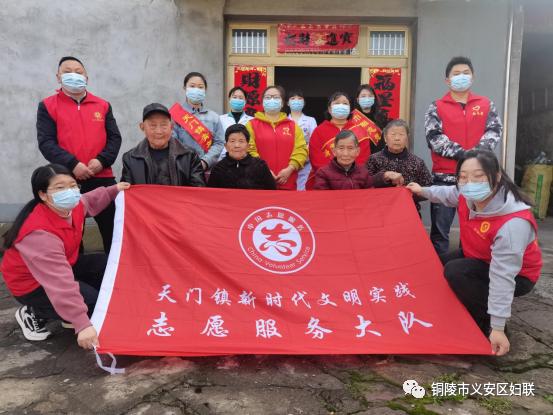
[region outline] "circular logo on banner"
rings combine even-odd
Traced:
[[[315,250],[315,240],[313,232],[305,220],[298,214],[288,209],[280,207],[265,207],[250,214],[242,223],[239,230],[239,240],[241,248],[248,259],[257,266],[271,273],[286,274],[297,272],[307,266],[313,257]]]

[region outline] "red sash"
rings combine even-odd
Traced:
[[[360,147],[364,148],[363,142],[369,140],[370,140],[377,145],[381,138],[381,131],[375,123],[359,111],[356,108],[353,112],[352,118],[348,122],[344,128],[354,133],[358,139]],[[332,137],[322,145],[321,150],[325,156],[330,160],[333,158],[332,150],[334,146],[335,137]],[[370,146],[368,146],[368,155],[370,155]],[[363,153],[367,151],[362,151]]]
[[[169,111],[173,120],[179,124],[202,148],[207,153],[213,143],[213,135],[211,131],[197,118],[184,109],[179,103],[175,103],[170,109]]]
[[[370,139],[375,145],[378,144],[381,139],[381,131],[379,127],[371,120],[357,109],[355,109],[352,114],[350,122],[354,125],[348,129],[354,132],[358,139],[360,143],[365,140]]]

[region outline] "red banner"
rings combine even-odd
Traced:
[[[369,83],[374,89],[376,94],[378,95],[381,111],[386,116],[388,121],[399,118],[400,110],[401,75],[401,68],[369,68],[369,73],[370,79]]]
[[[435,253],[407,190],[396,188],[345,191],[292,192],[237,190],[155,186],[134,186],[118,196],[114,239],[100,295],[92,320],[99,333],[99,352],[138,355],[290,354],[491,354],[490,344],[450,289],[442,274],[442,267]],[[159,200],[165,207],[159,210]]]
[[[278,42],[277,49],[278,53],[310,52],[339,51],[351,49],[357,46],[359,34],[359,25],[331,24],[322,25],[314,24],[278,24]]]
[[[267,86],[267,68],[260,66],[234,66],[234,85],[242,87],[246,92],[246,103],[245,112],[249,115],[253,116],[258,111],[263,111],[262,100],[262,94]]]

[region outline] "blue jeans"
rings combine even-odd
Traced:
[[[431,224],[430,239],[438,255],[442,255],[448,252],[449,248],[449,236],[450,228],[456,213],[456,208],[444,206],[443,204],[435,203],[431,203]],[[433,185],[450,185],[438,182]]]

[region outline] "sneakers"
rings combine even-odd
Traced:
[[[33,312],[32,308],[26,306],[22,306],[16,310],[15,317],[21,328],[23,332],[24,337],[28,340],[33,341],[41,341],[46,339],[52,334],[45,328],[45,321],[37,318]]]

